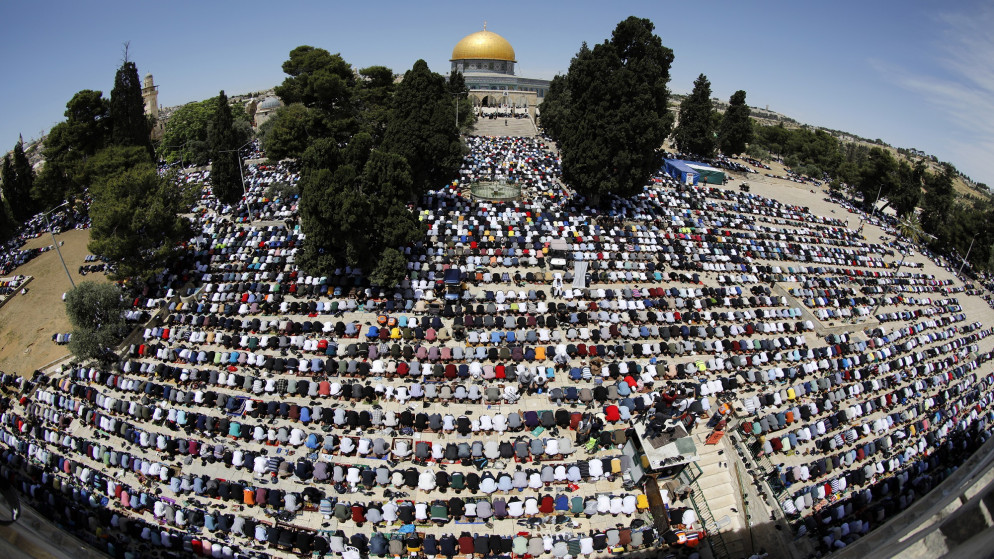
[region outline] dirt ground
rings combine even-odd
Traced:
[[[28,293],[16,295],[0,309],[0,370],[29,376],[34,370],[68,354],[66,346],[57,345],[51,339],[52,334],[67,332],[71,329],[64,310],[62,296],[71,286],[55,249],[42,254],[14,271],[12,275],[22,274],[35,277],[28,285]],[[89,274],[82,276],[77,273],[88,253],[89,230],[74,230],[55,236],[60,241],[66,242],[60,249],[73,279],[77,284],[83,281],[108,282],[103,274]],[[51,235],[46,234],[27,243],[24,248],[38,248],[52,245]]]

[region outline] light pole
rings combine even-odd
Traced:
[[[871,210],[870,216],[875,212],[876,206],[879,200],[882,189],[882,184],[878,189],[878,193],[875,201]],[[857,231],[861,230],[864,223],[867,217],[864,212],[864,216],[861,219],[859,227]]]
[[[241,184],[243,188],[243,194],[250,212],[249,220],[250,222],[253,214],[252,204],[249,200],[248,191],[245,182],[243,170],[243,162],[240,154],[240,150],[252,144],[255,140],[251,140],[238,148],[231,150],[219,150],[219,153],[227,153],[229,152],[234,153],[238,162]]]
[[[961,276],[964,265],[965,266],[975,240],[975,235],[972,239],[965,257],[963,259],[960,267],[958,271],[957,276]]]
[[[58,242],[50,225],[48,215],[63,207],[69,205],[69,202],[63,202],[63,203],[43,214],[48,228],[53,240],[57,253],[69,280],[74,289],[76,285],[68,269],[60,250]]]
[[[455,104],[454,102],[455,108],[455,123],[458,134],[459,126],[459,111],[458,102],[460,97],[464,93],[450,93],[454,98]]]
[[[156,156],[159,160],[159,152],[164,148],[182,148],[180,154],[181,152],[181,166],[185,168],[185,148],[189,141],[187,141],[180,145],[160,145],[156,152]],[[158,164],[158,160],[156,163]]]
[[[900,243],[896,242],[898,237],[905,238],[899,227],[895,235],[895,242],[902,254],[902,258],[898,263],[893,276],[896,278],[907,256],[910,252],[912,246],[917,246],[917,243],[913,241],[909,242],[909,245],[907,249],[900,249]],[[933,237],[933,236],[920,230],[919,228],[912,226],[909,221],[908,230],[923,236]],[[882,301],[877,303],[870,315],[874,317],[881,304]],[[888,284],[886,289],[887,293],[890,293],[892,289],[891,284]]]

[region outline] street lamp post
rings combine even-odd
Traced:
[[[245,182],[243,170],[243,162],[240,154],[240,150],[252,144],[254,140],[244,144],[238,148],[231,150],[220,150],[219,153],[226,153],[230,152],[234,154],[238,162],[241,184],[243,188],[243,194],[250,212],[250,216],[249,214],[250,222],[254,211],[251,203],[249,200],[248,191]]]
[[[895,278],[899,274],[900,270],[904,263],[906,258],[910,253],[912,245],[916,245],[912,241],[907,249],[901,249],[899,243],[896,243],[902,254],[902,258],[898,263],[894,273]],[[922,231],[916,227],[910,226],[908,229],[923,236],[927,236],[931,237],[933,236]],[[881,305],[879,301],[872,311],[871,316],[874,316]],[[899,228],[895,236],[895,242],[898,237],[904,237]],[[888,294],[892,291],[892,287],[889,283],[886,290]]]
[[[961,265],[958,271],[957,276],[961,276],[963,268],[966,263],[970,253],[972,251],[972,247],[975,241],[975,235],[971,240],[968,250],[965,256],[962,261]]]
[[[455,108],[455,125],[458,133],[459,127],[459,109],[458,105],[459,97],[463,93],[452,93],[451,95],[454,97],[455,103],[454,102]]]
[[[878,189],[878,193],[870,214],[871,216],[874,213],[882,191],[882,184]],[[859,227],[857,231],[861,230],[864,222],[868,216],[864,213],[864,215],[861,219]]]
[[[46,224],[52,237],[55,248],[69,280],[74,289],[76,285],[68,269],[60,250],[58,242],[51,227],[48,217],[50,214],[63,207],[69,205],[69,202],[63,202],[63,203],[43,214],[46,222]]]
[[[187,141],[180,145],[160,145],[157,151],[156,156],[159,160],[159,151],[165,148],[181,148],[181,167],[185,167],[185,148],[189,141]],[[158,164],[158,160],[156,163]]]

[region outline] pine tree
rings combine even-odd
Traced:
[[[146,147],[152,156],[152,149],[150,139],[150,127],[144,111],[144,105],[138,73],[135,63],[126,59],[116,72],[114,86],[111,92],[110,111],[112,122],[112,142],[117,145],[124,146],[139,146]]]
[[[241,159],[240,155],[235,150],[239,147],[234,144],[233,121],[231,110],[226,96],[223,89],[217,98],[210,129],[209,140],[212,155],[211,176],[211,183],[215,196],[223,203],[233,205],[239,201],[243,194],[243,188],[240,171]]]
[[[725,155],[733,156],[744,152],[748,143],[752,141],[753,129],[752,122],[750,117],[751,111],[746,102],[746,91],[738,90],[730,97],[729,106],[722,118],[718,134],[718,146]]]
[[[947,218],[952,208],[955,197],[953,182],[955,171],[950,165],[944,164],[940,173],[927,173],[924,178],[925,192],[921,199],[922,209],[921,222],[925,230],[929,232],[941,232],[948,228]]]
[[[714,130],[713,107],[710,82],[703,73],[695,81],[692,93],[681,102],[679,113],[679,120],[674,131],[674,138],[678,151],[702,157],[710,157],[714,152],[716,143]]]
[[[178,245],[191,237],[190,221],[180,216],[185,210],[182,193],[173,182],[159,175],[155,166],[145,156],[144,148],[138,147],[125,148],[113,146],[102,151],[108,172],[93,184],[90,191],[92,199],[89,209],[92,225],[88,247],[91,252],[106,257],[113,266],[112,278],[119,279],[135,277],[147,279],[159,272],[171,261]]]

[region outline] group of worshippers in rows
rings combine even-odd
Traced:
[[[652,285],[674,280],[662,270],[667,267],[701,275],[676,278],[698,288],[703,281],[715,279],[715,274],[725,274],[729,278],[742,279],[756,286],[761,281],[789,274],[803,282],[805,279],[840,274],[857,283],[865,278],[893,277],[893,272],[882,258],[883,252],[846,229],[841,221],[832,218],[816,218],[801,208],[753,196],[713,188],[684,188],[666,180],[629,199],[609,199],[598,213],[598,223],[589,219],[589,211],[571,203],[563,204],[556,196],[530,196],[527,200],[506,204],[471,204],[450,187],[428,195],[417,212],[429,229],[429,238],[435,239],[403,248],[410,266],[406,285],[392,291],[387,289],[383,298],[376,291],[365,291],[369,286],[358,271],[344,267],[323,281],[307,281],[293,263],[303,239],[294,227],[280,232],[279,228],[250,229],[226,221],[210,211],[196,215],[205,226],[202,242],[191,244],[191,251],[184,260],[161,276],[158,285],[151,287],[143,294],[147,306],[175,305],[171,310],[178,315],[205,316],[217,311],[227,316],[242,315],[242,318],[259,317],[264,311],[280,311],[281,315],[293,310],[291,304],[304,299],[341,298],[363,302],[344,312],[378,312],[388,305],[400,306],[409,313],[406,304],[415,300],[419,290],[423,299],[428,291],[420,284],[424,279],[436,286],[447,266],[466,266],[465,273],[472,268],[474,278],[478,266],[492,266],[491,282],[504,281],[504,271],[511,273],[528,265],[541,252],[545,258],[546,244],[554,239],[565,239],[574,259],[590,263],[596,273],[590,281],[645,281],[650,289],[659,285]],[[73,451],[90,459],[113,461],[113,445],[99,440],[80,444],[76,437],[61,445],[66,440],[56,429],[35,430],[36,422],[61,425],[61,419],[56,420],[56,414],[64,417],[77,412],[89,424],[103,429],[101,437],[111,437],[108,441],[128,440],[129,427],[132,436],[140,430],[142,423],[135,426],[121,426],[134,420],[131,403],[138,401],[134,411],[142,416],[147,408],[153,419],[159,408],[159,420],[150,421],[146,432],[147,447],[142,447],[139,433],[135,452],[128,465],[133,473],[136,460],[140,474],[145,464],[149,473],[153,470],[153,461],[135,457],[145,453],[145,448],[158,450],[159,435],[163,435],[164,448],[176,448],[179,457],[179,440],[165,434],[160,427],[181,422],[195,430],[200,416],[194,417],[192,408],[205,402],[197,402],[196,388],[146,389],[153,384],[169,385],[173,373],[182,377],[184,368],[189,378],[191,367],[173,362],[185,348],[190,351],[186,355],[187,364],[195,351],[198,363],[201,351],[218,351],[216,347],[205,347],[207,340],[193,342],[191,339],[182,339],[184,347],[175,352],[166,351],[165,346],[140,357],[141,362],[156,363],[153,369],[142,371],[140,366],[123,376],[128,382],[138,381],[138,385],[123,387],[116,380],[107,387],[108,376],[99,381],[76,379],[82,383],[41,392],[40,408],[32,408],[29,421],[10,424],[18,427],[7,433],[15,438],[8,440],[18,448],[18,456],[31,452],[53,466],[47,474],[89,492],[84,501],[91,497],[99,500],[118,498],[116,486],[108,493],[107,477],[91,469],[85,481],[78,475],[84,470],[70,467],[70,472],[65,472],[65,464],[78,458],[68,459],[60,455]],[[553,156],[534,140],[471,140],[473,150],[463,170],[465,177],[500,174],[521,183],[533,191],[559,191],[555,183],[560,175],[556,156]],[[296,404],[298,413],[303,414],[306,408],[313,421],[315,406],[285,402],[266,402],[266,405],[242,404],[257,395],[288,394],[289,382],[285,362],[292,357],[276,354],[290,349],[289,347],[266,348],[264,353],[283,360],[285,370],[277,372],[278,379],[273,383],[273,391],[268,391],[269,379],[254,378],[247,389],[245,383],[254,373],[246,371],[247,363],[241,363],[241,351],[233,363],[204,364],[212,370],[231,367],[236,371],[229,371],[223,388],[201,389],[201,398],[213,390],[220,395],[230,388],[243,388],[245,398],[226,398],[220,409],[250,416],[254,413],[280,419],[289,418]],[[670,320],[666,313],[673,312],[673,321],[693,320],[694,313],[702,319],[706,308],[683,312],[681,318],[675,318],[680,309],[675,299],[715,299],[715,306],[725,302],[716,295],[697,293],[656,294],[648,297],[625,294],[623,286],[609,299],[606,292],[563,289],[562,298],[566,298],[567,292],[575,308],[567,307],[566,321],[560,321],[558,305],[568,301],[556,302],[556,326],[549,329],[558,331],[563,325],[568,336],[571,314],[588,313],[588,318],[594,315],[589,307],[581,309],[590,302],[597,302],[597,320],[600,320],[600,312],[607,312],[607,323],[617,324],[623,321],[621,311],[635,311],[638,319],[638,312],[656,312],[654,310],[637,308],[640,302],[644,308],[646,299],[665,299],[669,309],[664,309],[661,320]],[[276,191],[279,184],[295,184],[300,174],[288,166],[255,166],[249,169],[249,198],[232,210],[233,221],[240,223],[251,217],[293,218],[297,202],[265,194]],[[691,419],[708,411],[702,403],[708,402],[707,396],[736,388],[735,384],[723,380],[717,386],[712,385],[713,378],[690,383],[686,391],[664,393],[642,412],[657,426],[665,425],[668,418]],[[698,377],[712,377],[719,371],[755,373],[756,366],[763,362],[753,362],[751,354],[774,349],[751,346],[746,350],[740,347],[732,351],[747,351],[742,360],[724,359],[721,367],[710,368],[709,362],[688,373]],[[589,359],[589,346],[584,347],[588,355],[581,357],[579,343],[570,351],[567,343],[565,363],[555,363],[558,349],[546,353],[546,361],[577,368],[579,379],[569,375],[569,382],[591,382],[583,373]],[[540,548],[535,554],[565,550],[575,556],[585,549],[582,537],[547,543],[539,537]],[[185,284],[192,279],[195,290],[202,285],[215,284],[209,292],[203,292],[193,308],[168,300],[190,286]],[[419,490],[428,491],[428,500],[419,499],[432,517],[428,504],[441,487],[437,471],[430,480],[419,472],[417,478]],[[206,326],[217,334],[231,336],[230,343],[241,342],[243,323],[233,321]],[[564,463],[566,483],[573,465],[582,472],[581,463],[589,470],[599,467],[601,473],[614,471],[613,457],[610,464],[604,464],[605,453],[593,460],[584,460],[568,466]],[[498,303],[494,295],[494,313],[485,308],[482,316],[506,314],[513,303],[531,310],[530,297]],[[553,395],[556,388],[567,402],[568,387],[561,384],[567,375],[546,377],[548,386],[543,387],[543,394]],[[168,467],[158,467],[159,480],[165,471],[171,488],[173,478],[178,478],[180,491],[184,491],[184,483],[195,486],[196,481],[191,477],[187,482]],[[635,411],[627,406],[604,407],[604,417],[628,422],[628,417],[622,417],[621,409]],[[339,475],[347,485],[352,470],[341,465],[338,472],[332,464],[326,472],[332,482]],[[171,405],[186,403],[191,406],[189,414],[181,405],[174,412],[151,405],[151,399],[161,398]],[[285,534],[271,534],[267,531],[260,535],[256,530],[251,535],[244,524],[241,527],[247,537],[268,541],[271,536],[281,541]],[[597,540],[605,544],[615,541],[611,531],[601,531],[591,537],[593,547],[599,547]],[[293,465],[293,473],[289,472],[289,461],[278,461],[274,472],[296,476],[299,460]],[[454,330],[457,314],[438,313],[444,328]],[[416,426],[420,415],[430,429],[433,415],[409,412],[410,426]],[[623,347],[620,351],[641,366],[642,361],[649,361],[648,353],[637,355]],[[348,541],[373,544],[361,530],[349,529],[356,533]],[[226,465],[228,454],[235,463],[235,450],[222,446],[219,461]],[[817,362],[835,362],[849,357],[847,354],[818,356]],[[713,315],[712,320],[736,322],[743,318],[735,314]],[[391,451],[417,454],[418,448],[415,443],[406,448],[391,445]],[[380,472],[358,471],[359,484],[372,474],[374,485]],[[842,273],[855,267],[870,267],[874,276],[863,275],[861,272]],[[699,334],[696,327],[692,331],[689,323],[686,334],[681,329],[675,337],[684,338]],[[787,375],[783,370],[780,375],[764,376],[765,382],[781,382]],[[297,394],[304,385],[308,397],[312,383],[304,384],[298,381],[290,395]],[[205,443],[196,456],[201,456],[203,447],[211,449],[210,457],[216,457],[217,443]],[[102,394],[100,406],[97,406],[97,394],[86,392],[96,389],[99,382],[101,391],[109,389],[111,392]],[[753,294],[754,297],[768,297],[774,308],[782,308],[782,301],[773,301],[769,293]],[[444,428],[445,417],[451,415],[457,428],[461,414],[438,414]],[[256,429],[240,429],[237,433],[244,441],[249,432],[253,441]],[[157,344],[170,345],[175,340],[163,338],[165,331],[159,331]],[[313,476],[318,464],[304,465],[302,473]],[[169,374],[166,382],[149,382],[152,375]],[[247,461],[243,450],[241,459],[254,469],[260,455]],[[228,432],[218,432],[221,436],[229,435],[232,424],[241,424],[241,420],[228,420]],[[442,482],[451,485],[460,483],[447,474]],[[360,425],[364,416],[361,409],[352,417]],[[199,521],[196,511],[180,519]],[[220,209],[210,198],[206,199],[206,208]],[[496,488],[504,478],[499,473],[492,479]],[[303,437],[303,429],[297,436],[303,446],[311,436]],[[539,482],[550,463],[537,470]],[[552,421],[558,429],[557,412],[566,410],[553,410]],[[116,471],[121,471],[121,451],[118,451]],[[490,486],[490,478],[480,476],[480,484]],[[592,395],[599,388],[609,394],[609,387],[593,386]],[[475,444],[465,441],[471,458]],[[642,395],[631,397],[633,402],[646,402]],[[284,429],[288,444],[294,429]],[[507,545],[506,538],[494,542],[495,547]],[[341,415],[345,426],[351,418],[347,412]],[[557,467],[551,468],[552,482],[556,482]],[[621,491],[617,491],[621,507],[626,505]],[[372,427],[375,409],[367,410]],[[166,503],[160,506],[164,519],[168,511]],[[189,454],[189,439],[187,441],[185,459],[194,458]],[[612,510],[613,497],[607,501],[608,514]],[[780,266],[765,264],[763,260],[775,260]],[[324,381],[315,379],[319,394]],[[129,502],[143,502],[129,493]],[[279,444],[281,425],[274,429]],[[326,540],[330,548],[336,547],[335,539]],[[392,486],[395,470],[387,472]],[[406,472],[399,477],[408,488]],[[537,414],[538,426],[542,426],[543,414]],[[420,489],[423,476],[429,490]],[[382,382],[394,387],[396,378]],[[323,369],[336,360],[323,360]],[[268,471],[271,456],[266,457],[265,470]],[[507,344],[506,333],[497,345]],[[611,314],[618,314],[618,323],[612,321]],[[607,442],[618,445],[612,434]],[[274,413],[269,412],[270,403],[276,404]],[[268,443],[268,426],[262,430]],[[465,313],[459,315],[465,329]],[[469,431],[472,432],[474,419],[469,420]],[[398,420],[406,420],[403,413],[396,415]],[[252,527],[251,516],[243,521]],[[455,445],[456,457],[459,458],[460,447]],[[805,355],[804,360],[814,359],[815,355]],[[624,378],[616,379],[633,388]],[[210,402],[217,408],[219,397]],[[236,494],[244,502],[244,486],[240,495]],[[327,380],[330,394],[333,379]],[[621,383],[610,384],[620,391]],[[461,374],[458,366],[455,367],[456,378]],[[259,380],[260,391],[256,393],[256,380]],[[535,498],[540,508],[544,499]],[[486,303],[486,295],[484,293],[479,302]],[[331,424],[335,424],[335,412],[331,415]],[[339,438],[338,445],[351,438]],[[526,541],[526,553],[533,541]],[[515,476],[509,474],[513,489]],[[526,414],[518,414],[524,424]],[[537,283],[540,280],[533,274],[532,281]],[[229,410],[228,402],[233,402],[234,409]],[[226,490],[232,495],[230,481]],[[211,421],[211,429],[220,424]],[[672,331],[668,327],[666,333],[673,337]],[[600,429],[605,435],[612,430]],[[366,349],[380,344],[367,344]],[[274,291],[273,283],[281,284]],[[664,329],[657,329],[661,338]],[[619,308],[624,300],[626,309]],[[731,297],[741,297],[741,291]],[[799,263],[816,263],[815,265],[803,265]],[[142,381],[147,383],[138,391]],[[754,327],[753,336],[760,330]],[[446,367],[441,370],[445,379]],[[572,423],[573,413],[567,416]],[[557,500],[553,497],[553,511]],[[741,305],[752,305],[752,300]],[[330,312],[341,312],[341,307]],[[430,545],[424,541],[424,550]],[[159,349],[165,350],[160,358]],[[301,325],[304,320],[293,321]],[[375,447],[375,437],[370,446]],[[471,478],[461,483],[473,482]],[[618,302],[618,309],[611,308]],[[490,360],[489,351],[484,355]],[[630,302],[635,308],[627,308]],[[255,491],[252,498],[258,500]],[[139,373],[146,378],[138,379]],[[580,338],[580,329],[575,327]]]

